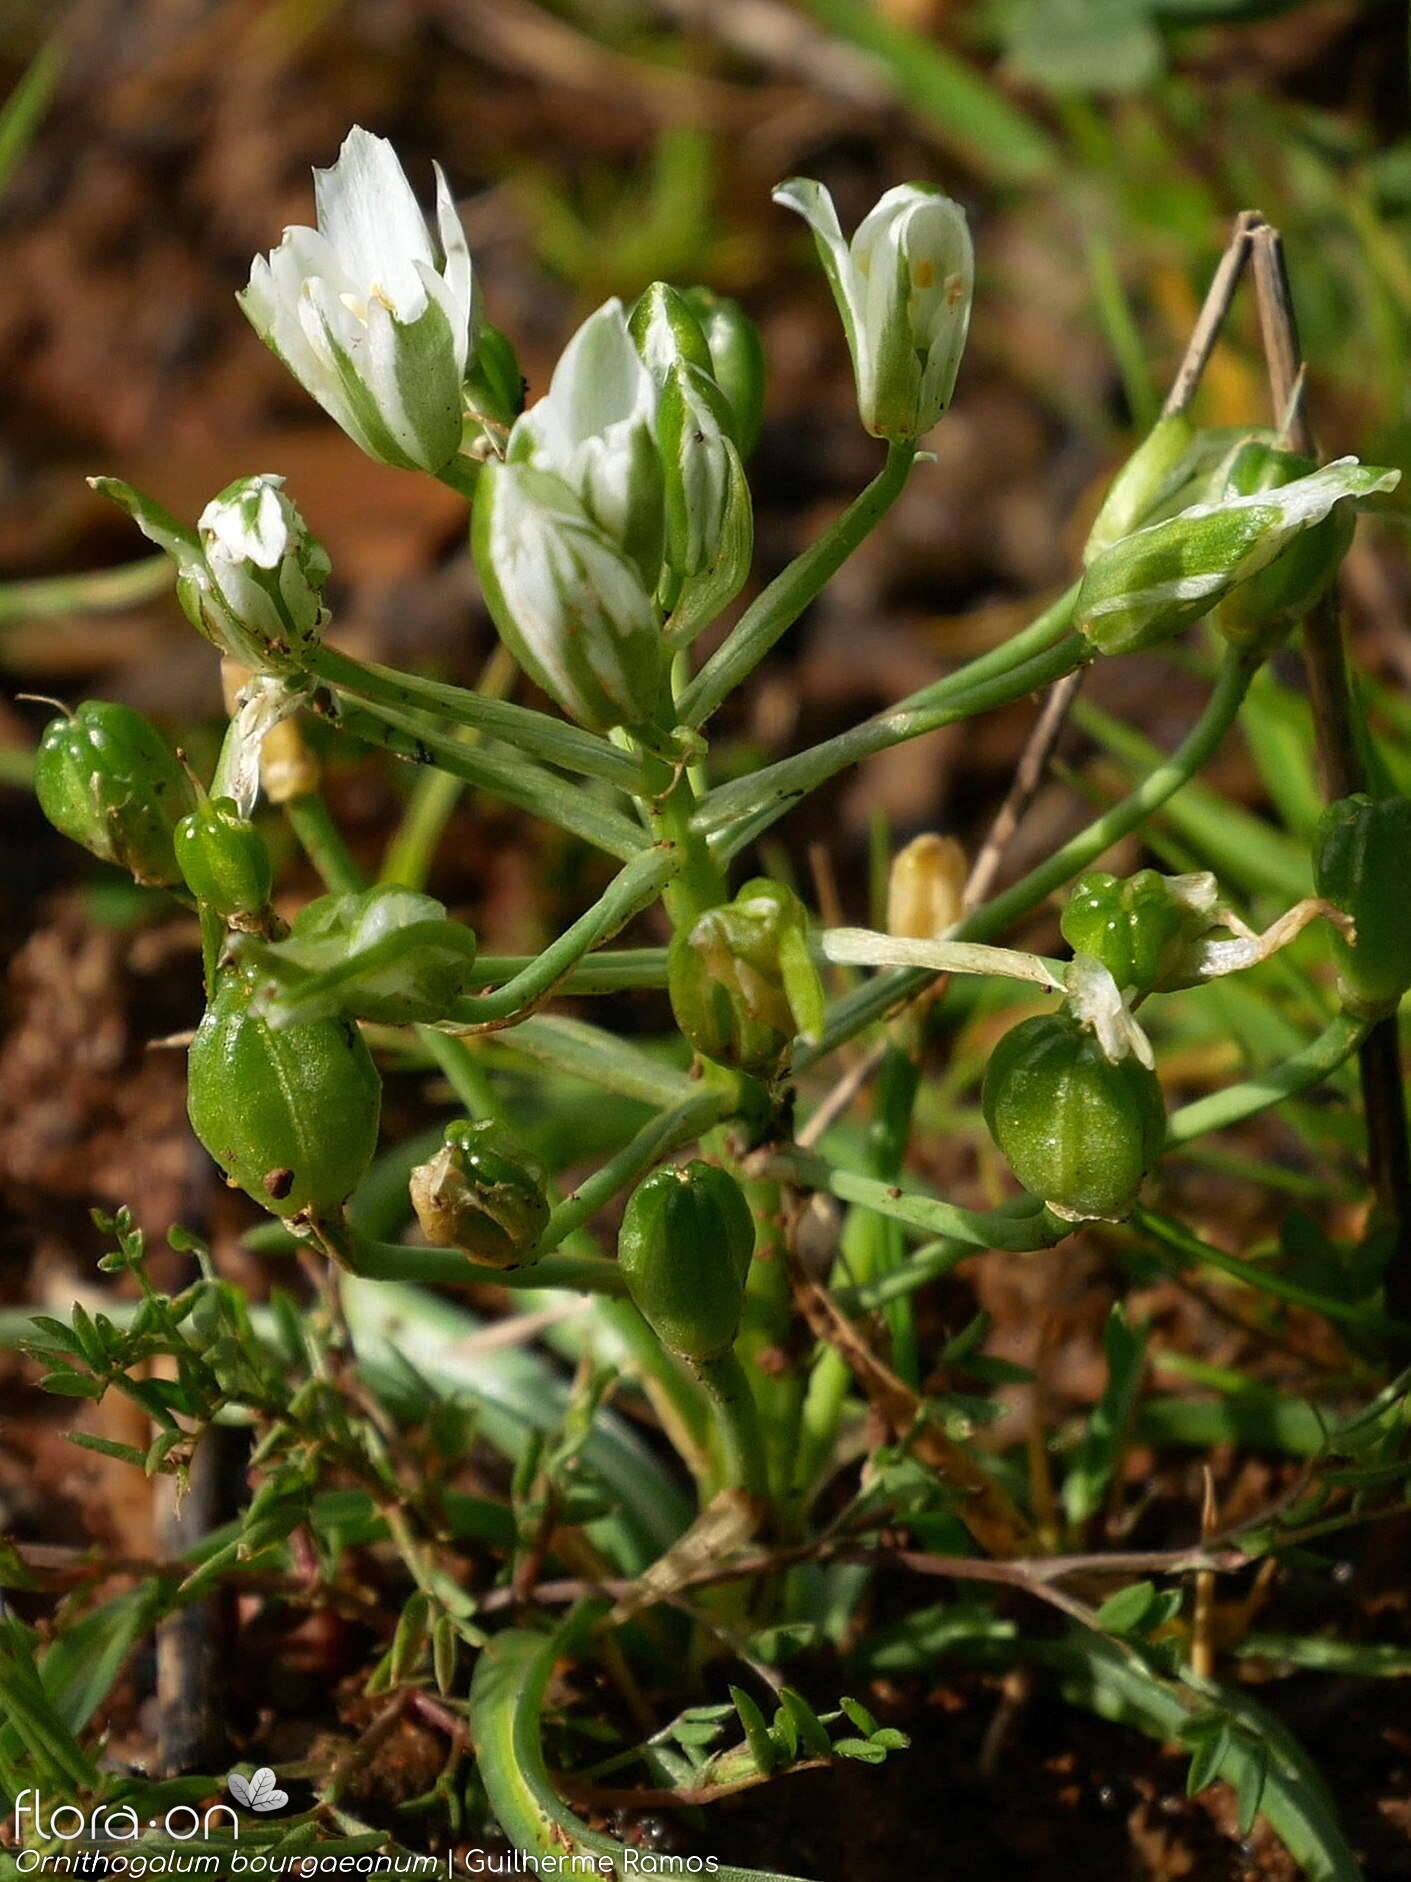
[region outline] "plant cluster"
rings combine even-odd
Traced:
[[[327,1298],[311,1320],[280,1290],[258,1314],[209,1267],[175,1299],[154,1291],[129,1223],[114,1258],[143,1288],[125,1324],[79,1309],[36,1330],[52,1391],[133,1396],[154,1421],[152,1448],[119,1452],[149,1471],[185,1469],[201,1433],[232,1419],[255,1428],[252,1504],[181,1576],[157,1579],[116,1639],[233,1575],[287,1591],[296,1532],[315,1586],[331,1587],[346,1551],[390,1539],[414,1584],[373,1683],[381,1693],[424,1692],[451,1722],[447,1770],[424,1806],[466,1821],[471,1745],[484,1804],[523,1851],[623,1856],[551,1782],[541,1738],[554,1665],[595,1659],[630,1696],[638,1669],[734,1653],[778,1691],[772,1723],[743,1689],[594,1764],[581,1742],[565,1750],[592,1782],[629,1766],[688,1804],[808,1761],[877,1760],[905,1744],[851,1699],[822,1716],[773,1671],[800,1643],[844,1638],[883,1535],[902,1527],[959,1563],[988,1558],[1076,1622],[1072,1636],[1022,1643],[992,1609],[931,1611],[866,1650],[876,1668],[951,1648],[984,1661],[1044,1656],[1099,1706],[1193,1747],[1193,1784],[1229,1777],[1316,1874],[1349,1874],[1340,1835],[1291,1739],[1182,1655],[1178,1595],[1142,1577],[1093,1605],[1042,1570],[1054,1541],[1010,1474],[969,1441],[1005,1375],[975,1324],[946,1348],[947,1395],[924,1399],[911,1297],[974,1249],[1049,1250],[1083,1223],[1126,1224],[1186,1260],[1220,1256],[1141,1198],[1163,1156],[1334,1076],[1411,985],[1411,939],[1396,879],[1411,846],[1411,803],[1383,786],[1333,803],[1313,840],[1314,883],[1257,933],[1210,872],[1107,874],[1094,866],[1199,775],[1289,632],[1326,600],[1359,512],[1393,490],[1396,471],[1302,455],[1288,425],[1230,435],[1192,421],[1189,383],[1112,484],[1072,587],[1006,642],[848,730],[766,766],[715,776],[710,724],[898,498],[953,395],[970,317],[974,260],[962,209],[919,184],[889,190],[848,240],[822,187],[796,179],[776,194],[811,227],[851,350],[861,424],[887,447],[876,481],[720,632],[752,569],[750,459],[764,400],[760,341],[740,308],[702,288],[657,285],[589,316],[528,408],[511,342],[485,319],[468,245],[442,175],[429,226],[389,145],[357,129],[317,184],[318,227],[289,229],[240,298],[259,335],[361,450],[464,494],[478,581],[504,647],[554,711],[357,660],[328,644],[330,562],[275,474],[239,479],[188,525],[127,484],[96,479],[174,563],[181,607],[226,662],[233,712],[212,779],[189,777],[158,733],[127,708],[88,701],[47,728],[35,770],[39,802],[60,831],[194,909],[203,935],[207,1007],[189,1051],[191,1125],[222,1173],[276,1220],[250,1240],[322,1262]],[[997,893],[950,842],[924,836],[894,858],[886,919],[867,929],[824,925],[779,872],[733,882],[732,869],[797,801],[869,756],[1166,642],[1201,621],[1218,656],[1208,702],[1180,747],[1068,842]],[[592,906],[532,959],[491,958],[424,888],[437,819],[369,885],[338,836],[297,733],[298,714],[512,804],[610,859],[615,872]],[[1331,934],[1339,996],[1323,1027],[1250,1079],[1169,1111],[1149,1014],[1278,956],[1313,921]],[[905,1173],[940,996],[952,976],[979,993],[1016,982],[1043,1004],[1002,1036],[983,1075],[983,1116],[1020,1193],[984,1211],[945,1199]],[[1326,1435],[1298,1508],[1227,1541],[1246,1558],[1401,1499],[1404,1410],[1395,1391]],[[588,1296],[593,1316],[558,1336],[579,1366],[571,1388],[533,1353],[488,1354],[467,1373],[439,1353],[464,1316],[424,1288],[480,1282]],[[524,1070],[601,1089],[607,1159],[567,1195],[511,1092]],[[1143,1343],[1118,1315],[1109,1336],[1109,1387],[1063,1486],[1067,1538],[1079,1542],[1117,1467]],[[23,1745],[81,1791],[101,1782],[13,1623],[4,1783]],[[461,1108],[435,1142],[379,1148],[380,1055],[439,1067]],[[554,996],[664,987],[680,1036],[656,1048],[542,1009]],[[285,921],[257,808],[263,790],[305,841],[328,891]],[[868,1129],[847,1125],[850,1073],[800,1117],[820,1072],[864,1039],[877,1085]],[[514,1461],[507,1502],[439,1488],[475,1436]],[[605,1402],[635,1379],[693,1486],[693,1499]],[[839,1510],[838,1473],[858,1385],[889,1436]],[[1015,924],[1062,891],[1066,961],[1004,946]],[[270,1836],[362,1839],[335,1771],[306,1821]],[[504,1582],[472,1596],[446,1564],[468,1536],[502,1553]],[[1384,1330],[1374,1271],[1342,1313],[1367,1339]],[[611,949],[621,930],[659,906],[670,943]],[[568,1583],[568,1619],[540,1627],[541,1592]],[[883,1314],[890,1366],[857,1333],[863,1313]],[[625,1197],[615,1260],[591,1231]]]

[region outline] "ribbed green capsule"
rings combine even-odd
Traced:
[[[668,950],[668,992],[678,1025],[697,1050],[709,1059],[760,1078],[779,1073],[795,1032],[814,1035],[822,1024],[823,992],[807,947],[807,912],[796,896],[784,886],[762,879],[744,885],[733,902],[704,912],[690,927],[678,930]]]
[[[187,886],[198,902],[235,925],[257,915],[268,906],[273,884],[273,871],[266,843],[254,824],[242,817],[232,798],[218,798],[200,803],[177,827],[174,838],[177,861]]]
[[[753,1219],[740,1185],[721,1168],[699,1161],[657,1169],[640,1184],[628,1202],[619,1239],[619,1261],[633,1302],[666,1348],[689,1363],[704,1364],[730,1349],[738,1333],[755,1237]]]
[[[340,1208],[365,1173],[377,1143],[381,1088],[374,1063],[354,1024],[344,1019],[325,1019],[276,1031],[254,1010],[255,978],[237,967],[223,970],[189,1053],[188,1112],[194,1132],[233,1186],[239,1187],[275,1215],[327,1217]]]
[[[1332,930],[1332,943],[1345,1002],[1360,1013],[1377,1014],[1393,1010],[1411,984],[1411,917],[1407,909],[1406,886],[1411,870],[1411,798],[1396,796],[1377,799],[1359,793],[1328,806],[1319,822],[1314,843],[1315,886],[1319,895],[1352,918],[1356,931],[1355,942]]]
[[[1021,1184],[1059,1214],[1074,1219],[1123,1220],[1135,1206],[1142,1180],[1158,1159],[1165,1134],[1164,1108],[1156,1075],[1131,1056],[1114,1065],[1105,1055],[1094,1036],[1069,1014],[1059,1013],[1027,1019],[1004,1036],[990,1058],[983,1085],[982,1107],[989,1130]]]
[[[1167,877],[1148,868],[1122,880],[1104,871],[1090,871],[1076,881],[1060,921],[1062,935],[1075,952],[1092,956],[1106,967],[1120,988],[1141,991],[1182,983],[1184,962],[1191,942],[1209,928],[1218,892],[1212,876]],[[1197,899],[1191,891],[1205,887],[1205,897]]]
[[[173,843],[174,829],[194,805],[193,785],[163,738],[142,714],[115,702],[86,701],[70,716],[53,719],[42,735],[34,764],[34,788],[45,817],[62,833],[104,861],[126,868],[140,884],[170,886],[181,881]]]
[[[412,1171],[408,1188],[421,1228],[432,1246],[459,1248],[480,1262],[503,1270],[528,1264],[548,1222],[550,1211],[539,1173],[503,1138],[494,1123],[457,1121],[447,1128],[444,1144],[434,1157]]]

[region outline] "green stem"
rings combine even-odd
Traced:
[[[289,799],[283,806],[285,815],[296,837],[328,890],[336,894],[356,893],[366,885],[363,873],[349,851],[321,793],[314,791]]]
[[[1206,765],[1237,716],[1255,669],[1238,651],[1227,653],[1208,703],[1187,738],[1165,763],[1156,767],[1140,786],[1008,889],[962,920],[947,939],[990,941],[1142,823]],[[879,975],[841,999],[831,1012],[822,1039],[812,1045],[797,1041],[792,1063],[796,1074],[804,1071],[895,1007],[905,1004],[927,988],[937,976],[924,970],[904,969]]]
[[[517,751],[632,792],[640,788],[640,772],[632,757],[600,736],[527,707],[451,684],[370,663],[362,663],[325,644],[309,655],[306,671],[342,692],[370,704],[417,711],[503,741]]]
[[[651,1120],[612,1158],[554,1208],[540,1243],[541,1250],[552,1249],[660,1160],[685,1144],[694,1141],[717,1123],[730,1102],[727,1092],[695,1090],[688,1100]]]
[[[822,1157],[782,1146],[771,1159],[803,1187],[826,1191],[847,1202],[862,1204],[883,1216],[930,1235],[948,1237],[979,1248],[1031,1252],[1054,1245],[1073,1231],[1074,1223],[1057,1218],[1033,1197],[1025,1198],[1022,1210],[1013,1205],[986,1212],[969,1211],[938,1199],[920,1195],[874,1178],[835,1168]]]
[[[1285,1061],[1252,1078],[1178,1108],[1168,1121],[1166,1144],[1170,1150],[1211,1132],[1224,1129],[1325,1080],[1357,1051],[1368,1031],[1370,1023],[1340,1012],[1317,1038]]]
[[[1411,1334],[1411,1325],[1362,1304],[1340,1300],[1302,1286],[1261,1265],[1232,1256],[1200,1240],[1183,1225],[1140,1205],[1130,1219],[1129,1227],[1188,1261],[1194,1261],[1244,1283],[1254,1289],[1292,1305],[1302,1306],[1331,1320],[1404,1339]]]
[[[727,854],[734,854],[801,799],[837,774],[871,756],[951,724],[991,711],[1031,693],[1040,692],[1090,658],[1089,642],[1073,631],[1046,649],[977,682],[963,670],[953,677],[954,685],[924,704],[902,703],[814,747],[724,785],[708,794],[694,818],[695,829],[719,838]]]
[[[699,728],[758,665],[886,513],[904,488],[915,454],[916,445],[892,443],[883,470],[823,535],[777,576],[752,603],[729,636],[687,688],[680,699],[681,722]]]
[[[491,1284],[513,1289],[567,1289],[624,1298],[628,1290],[615,1261],[585,1256],[547,1256],[527,1266],[504,1270],[475,1262],[460,1251],[371,1240],[352,1230],[348,1234],[347,1253],[354,1272],[365,1278],[397,1282],[453,1286]]]
[[[472,747],[434,728],[430,720],[386,706],[359,706],[340,702],[333,721],[350,734],[417,764],[434,764],[473,785],[626,861],[647,846],[643,831],[623,814],[599,803],[581,787],[531,761],[484,747]]]
[[[713,858],[705,839],[692,827],[696,801],[689,770],[683,767],[675,771],[660,757],[644,753],[644,804],[649,824],[657,843],[678,861],[674,879],[667,887],[664,899],[674,929],[690,926],[701,913],[725,900],[725,875]]]
[[[766,1502],[769,1496],[769,1472],[757,1407],[748,1377],[733,1350],[729,1349],[715,1358],[701,1363],[694,1369],[712,1401],[721,1442],[726,1487],[740,1489],[753,1498]]]
[[[635,914],[656,901],[664,889],[668,892],[680,866],[676,852],[653,849],[637,855],[616,877],[601,897],[542,953],[531,959],[523,969],[490,994],[464,996],[451,1004],[446,1022],[464,1028],[502,1022],[542,1000],[592,948],[621,929]]]
[[[601,950],[584,957],[563,979],[559,987],[564,994],[591,995],[627,990],[660,989],[667,985],[666,949],[645,947],[619,950]],[[495,986],[518,975],[533,965],[538,956],[479,955],[468,978],[472,987]]]
[[[163,553],[118,568],[0,583],[0,623],[65,614],[124,609],[138,605],[172,586],[176,575],[176,565]]]
[[[699,1088],[688,1075],[655,1058],[606,1030],[565,1016],[537,1014],[519,1023],[505,1041],[507,1048],[584,1082],[657,1107],[677,1105],[698,1094]]]

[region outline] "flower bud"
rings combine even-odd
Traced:
[[[230,1182],[277,1216],[326,1216],[339,1209],[365,1173],[377,1144],[381,1082],[362,1038],[349,1020],[329,1019],[276,1031],[256,1012],[254,978],[238,968],[223,970],[189,1053],[188,1110],[194,1132]]]
[[[411,1171],[409,1193],[424,1234],[433,1246],[459,1248],[481,1263],[506,1270],[529,1262],[549,1220],[549,1207],[538,1172],[511,1146],[501,1141],[497,1125],[461,1122],[448,1126],[443,1146],[432,1159]]]
[[[487,322],[481,326],[476,352],[468,370],[464,387],[467,410],[466,434],[461,444],[464,455],[502,454],[504,443],[524,406],[525,383],[513,345],[501,331]]]
[[[666,1349],[689,1363],[704,1364],[728,1351],[738,1334],[755,1235],[753,1219],[740,1185],[726,1171],[700,1160],[685,1165],[659,1168],[644,1179],[628,1201],[619,1240],[619,1262],[633,1302]]]
[[[594,730],[642,726],[652,718],[664,681],[666,653],[655,604],[632,560],[591,516],[563,478],[526,463],[489,464],[484,469],[474,508],[472,542],[484,596],[499,633],[524,670],[576,721]]]
[[[1354,507],[1348,503],[1332,510],[1323,521],[1304,530],[1273,561],[1226,596],[1215,617],[1215,625],[1229,642],[1268,653],[1275,649],[1330,586],[1353,539],[1356,524]],[[1226,494],[1239,497],[1281,488],[1317,469],[1312,460],[1255,440],[1242,447],[1228,464]]]
[[[274,876],[266,843],[252,823],[240,816],[236,803],[227,797],[203,801],[176,827],[175,852],[184,881],[197,901],[237,927],[246,925],[268,906]]]
[[[43,733],[35,759],[34,786],[41,809],[57,830],[102,860],[125,868],[141,884],[169,886],[182,880],[173,845],[173,831],[193,805],[193,789],[186,773],[155,727],[130,707],[112,702],[87,701],[72,714],[53,719]]]
[[[332,1014],[396,1025],[441,1020],[465,988],[477,952],[472,930],[448,918],[441,902],[392,883],[364,891],[316,898],[298,913],[286,938],[276,943],[243,942],[240,955],[269,982],[260,992],[260,1010],[276,1027],[297,1026]]]
[[[330,559],[283,491],[284,479],[271,473],[238,479],[204,508],[195,534],[147,496],[117,478],[90,478],[91,487],[123,506],[145,535],[170,555],[178,569],[177,595],[191,623],[228,657],[256,672],[281,672],[297,668],[301,656],[318,643],[329,618],[320,596],[331,571]]]
[[[1395,487],[1401,473],[1363,465],[1348,456],[1278,488],[1201,503],[1126,536],[1099,554],[1087,568],[1075,606],[1075,623],[1101,653],[1126,653],[1158,644],[1215,607],[1232,589],[1265,569],[1305,532],[1316,528],[1343,506],[1350,510]]]
[[[653,594],[661,573],[663,517],[662,473],[653,433],[657,390],[632,341],[621,302],[612,298],[586,320],[567,345],[552,375],[548,392],[515,422],[506,453],[507,462],[554,473],[574,494],[589,518],[635,566],[643,589]]]
[[[479,312],[468,245],[443,175],[436,166],[436,237],[432,236],[392,147],[387,141],[354,126],[331,169],[314,171],[318,229],[288,228],[278,249],[254,262],[247,288],[236,298],[256,331],[307,391],[369,456],[391,465],[440,473],[450,464],[461,444],[464,405],[462,387],[475,344]]]
[[[1019,1182],[1061,1216],[1073,1219],[1123,1220],[1135,1206],[1142,1180],[1158,1158],[1165,1135],[1164,1107],[1156,1075],[1134,1055],[1112,1063],[1094,1036],[1070,1014],[1037,1015],[1013,1028],[997,1045],[985,1073],[981,1103],[988,1128]]]
[[[1375,799],[1361,793],[1330,804],[1321,817],[1314,840],[1314,877],[1318,894],[1353,919],[1356,938],[1351,941],[1335,930],[1331,936],[1344,1001],[1356,1011],[1375,1016],[1394,1009],[1411,984],[1411,925],[1406,902],[1406,880],[1411,868],[1411,797],[1397,796]]]
[[[1062,935],[1076,954],[1090,955],[1104,966],[1121,989],[1143,993],[1188,984],[1193,944],[1216,923],[1219,892],[1214,876],[1206,872],[1169,877],[1147,868],[1124,880],[1102,871],[1090,871],[1075,882],[1060,922]]]
[[[886,931],[894,936],[920,940],[940,940],[961,917],[968,866],[963,847],[953,838],[925,832],[906,845],[893,859],[888,880]]]
[[[765,376],[764,355],[757,326],[735,301],[698,285],[681,291],[682,298],[697,320],[707,343],[714,379],[727,398],[734,418],[733,434],[742,459],[748,460],[757,444],[763,415]]]
[[[853,361],[860,416],[871,434],[899,442],[920,438],[936,424],[950,402],[966,338],[973,290],[973,251],[964,213],[955,202],[926,185],[908,184],[887,191],[846,243],[829,192],[814,180],[792,179],[774,190],[774,200],[802,215],[811,227],[844,327]]]
[[[808,947],[806,910],[789,889],[763,879],[744,885],[732,903],[706,911],[688,928],[679,929],[668,950],[668,988],[673,1012],[683,1033],[703,1056],[761,1078],[779,1074],[795,1032],[815,1037],[823,1023],[823,990]]]

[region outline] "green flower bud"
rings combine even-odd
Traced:
[[[1314,840],[1315,885],[1319,895],[1352,918],[1356,930],[1354,942],[1334,930],[1331,938],[1344,1000],[1354,1010],[1374,1016],[1394,1009],[1411,983],[1411,924],[1405,899],[1407,878],[1411,873],[1411,798],[1397,796],[1375,799],[1361,793],[1332,803],[1321,817]]]
[[[860,417],[872,435],[902,442],[920,438],[936,424],[950,402],[967,334],[973,288],[973,253],[966,218],[959,205],[928,185],[906,184],[886,192],[846,242],[829,192],[814,180],[793,178],[776,188],[773,200],[801,214],[810,226],[842,320],[853,361]]]
[[[697,319],[708,346],[714,379],[728,400],[734,417],[734,436],[742,458],[747,460],[757,444],[764,410],[765,363],[758,328],[736,302],[700,285],[682,290],[682,299]]]
[[[365,1173],[377,1143],[381,1081],[358,1030],[347,1020],[329,1019],[276,1031],[255,1009],[255,978],[238,968],[223,970],[189,1054],[188,1112],[195,1134],[231,1182],[277,1216],[326,1216],[339,1209]]]
[[[335,1014],[395,1025],[440,1020],[464,990],[476,955],[476,939],[470,928],[449,919],[441,902],[392,883],[361,892],[325,895],[307,904],[296,917],[286,939],[270,944],[249,940],[240,943],[241,957],[273,985],[261,990],[260,1009],[276,1027],[295,1026]]]
[[[428,1162],[413,1169],[408,1187],[423,1233],[434,1247],[457,1247],[484,1264],[507,1270],[530,1262],[551,1213],[538,1172],[512,1147],[502,1142],[495,1124],[460,1122],[448,1126],[443,1147]]]
[[[44,730],[34,762],[34,787],[42,811],[58,830],[102,860],[127,869],[140,884],[170,886],[182,880],[173,845],[173,831],[193,805],[193,788],[184,770],[157,730],[135,710],[115,702],[87,701],[75,713],[54,719]]]
[[[1006,1034],[992,1054],[983,1083],[982,1106],[988,1129],[1022,1185],[1061,1215],[1073,1219],[1123,1220],[1135,1205],[1142,1180],[1159,1156],[1165,1133],[1164,1106],[1155,1074],[1132,1055],[1113,1064],[1091,1032],[1069,1013],[1029,1018]]]
[[[1119,988],[1141,992],[1185,984],[1193,943],[1214,925],[1218,891],[1214,877],[1205,872],[1170,878],[1148,868],[1122,880],[1104,871],[1090,871],[1076,881],[1060,922],[1062,935],[1076,954],[1091,955],[1107,969]]]
[[[685,1165],[659,1168],[642,1181],[628,1202],[619,1239],[619,1261],[633,1302],[666,1349],[690,1363],[703,1364],[728,1351],[738,1334],[755,1235],[753,1219],[739,1184],[725,1171],[700,1160]]]
[[[183,878],[196,900],[236,926],[267,908],[274,878],[266,843],[252,823],[241,817],[233,799],[220,798],[203,802],[179,824],[175,833],[176,856]]]
[[[488,464],[482,473],[473,515],[472,543],[484,596],[500,635],[525,671],[576,721],[594,730],[641,726],[652,718],[664,680],[666,651],[654,601],[633,561],[594,520],[561,476],[526,463]]]
[[[1218,609],[1214,624],[1229,642],[1268,653],[1274,649],[1329,588],[1354,536],[1356,511],[1346,503],[1334,509],[1323,521],[1303,531],[1270,564],[1231,592]],[[1255,441],[1236,452],[1227,469],[1226,492],[1232,496],[1247,496],[1282,487],[1313,472],[1316,467],[1311,459]]]
[[[329,617],[320,595],[331,571],[330,559],[283,491],[284,479],[269,473],[238,479],[206,506],[193,533],[153,500],[117,478],[92,478],[91,486],[123,507],[146,536],[173,558],[178,570],[177,595],[191,623],[228,657],[256,672],[296,670],[303,655],[320,641]]]
[[[673,1012],[683,1033],[703,1056],[761,1078],[779,1074],[795,1032],[813,1037],[822,1026],[823,992],[808,949],[806,910],[790,890],[763,879],[744,885],[732,903],[706,911],[689,927],[677,931],[668,952],[668,988]]]
[[[631,339],[651,380],[660,388],[678,364],[693,368],[714,380],[714,363],[705,333],[684,292],[657,281],[646,288],[633,309],[627,324]]]
[[[1274,489],[1242,495],[1226,495],[1129,534],[1095,557],[1085,574],[1075,606],[1075,623],[1101,653],[1129,653],[1157,644],[1214,608],[1233,589],[1265,569],[1304,533],[1324,523],[1341,506],[1353,508],[1396,486],[1400,472],[1361,465],[1350,456]]]

